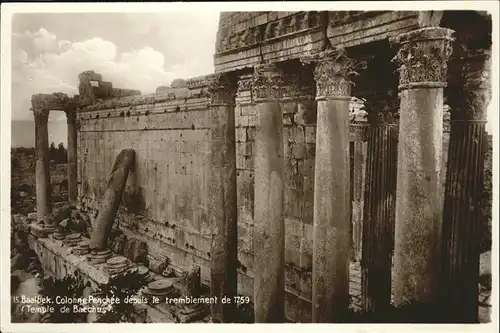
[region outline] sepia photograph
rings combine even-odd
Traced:
[[[2,332],[19,332],[28,324],[181,324],[188,323],[469,324],[467,330],[498,327],[498,238],[498,94],[498,4],[486,1],[438,1],[415,5],[404,2],[376,2],[266,3],[116,4],[2,4],[1,241]]]

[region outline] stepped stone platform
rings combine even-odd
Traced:
[[[107,284],[110,280],[110,273],[114,273],[113,267],[119,266],[120,269],[131,268],[140,269],[140,273],[149,275],[148,279],[152,281],[154,289],[154,281],[161,281],[166,279],[162,276],[149,271],[144,272],[145,266],[136,266],[133,262],[124,261],[123,257],[111,253],[111,258],[103,262],[93,262],[88,259],[91,255],[79,255],[74,252],[78,245],[68,247],[64,241],[50,238],[36,238],[31,235],[29,238],[29,245],[36,253],[41,262],[45,272],[52,274],[55,278],[62,278],[77,271],[83,278],[85,282],[91,283],[85,293],[90,293],[100,285]],[[205,322],[209,321],[209,307],[204,305],[202,310],[192,314],[185,314],[185,309],[183,305],[166,304],[165,302],[158,304],[150,304],[139,303],[135,304],[136,310],[136,322],[170,323],[185,322]],[[179,278],[172,278],[170,287],[178,293],[183,288]],[[142,288],[137,296],[140,297],[146,288]],[[83,238],[81,243],[86,244],[87,240]],[[209,295],[203,295],[200,297],[205,297]],[[113,270],[110,272],[110,266]]]

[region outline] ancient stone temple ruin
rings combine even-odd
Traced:
[[[32,96],[33,112],[36,123],[36,151],[37,223],[32,224],[33,244],[45,265],[59,277],[77,269],[95,283],[105,283],[108,275],[136,266],[151,281],[144,289],[145,295],[238,296],[250,298],[255,322],[344,322],[350,309],[376,312],[418,303],[431,308],[436,304],[450,304],[449,321],[476,322],[478,314],[479,235],[485,218],[480,209],[486,145],[486,111],[490,98],[491,18],[485,13],[469,11],[422,12],[402,11],[327,11],[323,12],[238,12],[221,14],[214,58],[215,73],[200,77],[180,79],[148,96],[132,90],[118,89],[92,69],[79,75],[79,95],[72,98],[59,94]],[[90,224],[82,231],[61,232],[51,212],[47,130],[48,110],[64,110],[68,116],[68,189],[73,218],[87,216]],[[239,304],[217,302],[206,308],[195,306],[175,312],[184,322],[209,314],[212,322],[233,322]],[[168,321],[172,312],[163,305],[147,305],[148,321]],[[356,271],[354,261],[362,264]]]

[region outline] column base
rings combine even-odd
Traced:
[[[102,264],[106,262],[112,255],[112,254],[111,250],[107,249],[102,249],[104,250],[91,250],[88,259],[91,263],[98,264]]]
[[[57,226],[46,226],[42,224],[33,223],[29,225],[30,233],[34,236],[38,238],[46,238],[57,230]]]

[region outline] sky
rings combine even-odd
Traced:
[[[31,105],[30,101],[33,94],[60,92],[70,95],[77,94],[78,74],[86,70],[93,70],[101,74],[104,81],[111,81],[115,88],[138,89],[144,94],[153,93],[158,86],[169,84],[173,79],[191,77],[213,73],[213,56],[220,12],[214,11],[175,11],[156,13],[44,13],[14,14],[12,20],[12,120],[32,120]],[[491,132],[493,120],[493,103],[489,105],[487,130]],[[51,113],[51,120],[65,120],[64,113]]]
[[[64,92],[71,96],[78,93],[78,73],[87,70],[93,70],[101,74],[104,81],[111,81],[116,88],[138,89],[144,94],[153,93],[158,86],[168,84],[174,79],[204,75],[213,72],[213,57],[219,17],[219,12],[183,12],[155,13],[58,13],[14,14],[12,21],[12,120],[32,120],[31,105],[31,95],[38,93]],[[65,115],[60,112],[56,119],[65,119]]]

